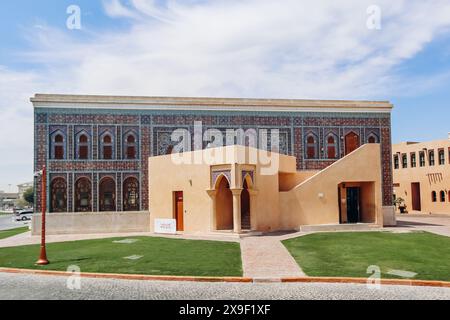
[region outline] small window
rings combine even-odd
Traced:
[[[429,164],[430,166],[434,166],[435,164],[435,155],[434,150],[430,150],[432,151],[429,151]]]
[[[318,139],[313,134],[309,134],[306,140],[306,153],[307,159],[317,159],[318,157]]]
[[[328,136],[327,141],[327,158],[330,159],[336,159],[337,157],[337,137],[336,137],[332,134]]]
[[[368,136],[368,140],[367,140],[369,144],[379,143],[379,141],[378,136],[373,133],[372,133]]]
[[[113,159],[113,141],[112,136],[108,133],[107,133],[102,137],[101,142],[101,158],[105,160],[109,160]]]
[[[432,202],[437,202],[437,193],[438,192],[434,191],[432,193]]]
[[[88,139],[87,135],[83,135],[85,134],[79,136],[78,147],[78,159],[83,160],[84,160],[88,159],[89,150],[88,143]]]
[[[420,152],[419,155],[420,167],[425,167],[425,154],[424,152]]]
[[[394,169],[399,169],[399,159],[398,155],[394,155]]]
[[[407,156],[408,155],[404,154],[402,156],[402,168],[407,168],[408,164],[407,160]]]
[[[441,202],[445,202],[446,200],[446,193],[443,191],[441,191],[440,194],[440,200]]]
[[[439,165],[445,165],[445,153],[443,149],[439,150]]]
[[[413,168],[417,167],[416,157],[416,153],[411,153],[411,167]]]
[[[65,141],[64,136],[60,133],[58,133],[52,137],[52,150],[53,154],[51,156],[52,159],[59,160],[63,160],[65,157]]]
[[[125,155],[126,159],[136,159],[137,155],[136,154],[136,137],[132,134],[130,134],[126,136],[126,138]]]

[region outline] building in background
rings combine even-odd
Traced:
[[[0,211],[5,211],[3,212],[12,211],[16,205],[17,201],[19,200],[18,193],[9,193],[2,191],[0,191]]]
[[[446,213],[450,214],[450,132],[448,139],[420,143],[416,142],[406,142],[393,145],[394,191],[396,199],[401,198],[405,200],[407,212]]]
[[[368,142],[380,144],[381,168],[381,209],[388,215],[393,209],[391,153],[391,117],[392,103],[381,101],[343,101],[195,98],[52,95],[37,94],[31,100],[34,106],[35,128],[35,171],[40,171],[45,164],[48,169],[47,207],[52,214],[64,214],[64,221],[68,221],[67,216],[82,217],[88,221],[82,224],[92,232],[100,232],[111,222],[115,226],[112,231],[129,231],[148,230],[150,200],[153,194],[149,184],[149,158],[172,153],[177,143],[170,138],[176,129],[183,129],[195,137],[195,123],[202,122],[200,137],[204,136],[207,130],[214,129],[224,134],[228,130],[254,130],[258,138],[263,131],[279,130],[279,153],[296,158],[296,170],[320,172]],[[40,177],[35,179],[35,194],[40,194]],[[130,227],[134,215],[141,226]],[[40,197],[36,197],[36,210],[41,211]],[[200,141],[200,148],[208,148],[208,142]],[[223,145],[240,144],[234,141],[223,141]],[[259,140],[258,149],[268,148]],[[51,227],[53,217],[50,213],[48,222]],[[355,191],[353,199],[358,200],[359,193]],[[190,145],[195,146],[196,141],[192,140]],[[339,192],[337,185],[334,193]],[[267,138],[270,144],[270,133]],[[337,218],[340,212],[335,212]]]
[[[33,187],[33,182],[26,182],[28,183],[24,183],[17,185],[18,189],[18,197],[19,199],[23,199],[23,194],[29,189]]]

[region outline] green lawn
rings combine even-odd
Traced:
[[[9,230],[1,231],[0,232],[0,240],[3,239],[11,237],[16,235],[19,234],[29,231],[29,228],[27,227],[22,227],[18,228]]]
[[[48,258],[52,264],[44,267],[38,267],[34,265],[39,255],[39,246],[35,245],[0,249],[0,267],[35,269],[66,271],[69,266],[76,265],[80,267],[82,272],[163,275],[198,276],[242,276],[242,267],[239,243],[208,241],[185,240],[149,237],[134,237],[139,241],[129,244],[112,242],[125,238],[113,238],[48,244],[47,249]],[[132,255],[144,256],[140,259],[134,260],[123,259]]]
[[[450,238],[429,233],[421,232],[399,234],[384,232],[356,232],[346,233],[318,233],[284,241],[284,244],[306,274],[310,276],[351,277],[368,277],[367,268],[372,265],[376,265],[381,268],[382,278],[400,278],[385,273],[390,269],[410,271],[418,274],[413,279],[450,281]]]

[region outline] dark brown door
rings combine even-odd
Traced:
[[[412,193],[411,191],[412,199],[412,210],[417,211],[421,211],[421,200],[420,183],[412,183],[411,185]]]
[[[177,225],[177,231],[184,231],[184,217],[183,198],[183,192],[175,192],[175,217]]]
[[[356,187],[350,187],[352,188],[347,188],[347,217],[348,223],[357,223],[361,221],[360,218],[360,188]]]
[[[359,148],[360,144],[359,140],[359,136],[356,133],[352,132],[345,136],[345,151],[346,155],[347,155],[355,150]]]

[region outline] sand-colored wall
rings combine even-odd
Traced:
[[[295,187],[319,172],[320,171],[317,170],[313,171],[300,171],[293,173],[286,173],[280,172],[279,175],[279,191],[284,192],[292,190]]]
[[[140,232],[150,232],[149,228],[150,216],[149,212],[143,211],[141,212],[116,212],[62,213],[48,213],[46,216],[46,234],[52,235],[65,234],[84,234],[107,233]],[[33,217],[31,225],[32,235],[40,235],[41,231],[41,215],[36,214]]]
[[[341,159],[329,167],[310,178],[289,192],[280,192],[281,225],[282,229],[297,229],[303,225],[339,224],[339,206],[341,202],[338,198],[338,186],[342,183],[362,182],[368,183],[364,189],[363,196],[368,194],[370,190],[374,192],[374,196],[364,202],[365,208],[375,216],[375,223],[382,225],[383,221],[381,191],[381,171],[380,144],[366,144],[361,147],[349,155]],[[370,183],[373,184],[373,188],[369,187]],[[341,200],[346,198],[341,196]]]
[[[269,170],[267,165],[263,166],[245,156],[249,150],[240,146],[230,146],[217,151],[214,156],[209,158],[208,163],[175,164],[170,155],[149,158],[149,171],[151,230],[154,226],[154,219],[163,218],[174,218],[173,195],[174,191],[184,191],[184,231],[189,232],[209,232],[217,228],[231,228],[230,213],[230,194],[217,194],[217,183],[212,180],[211,171],[230,170],[230,187],[236,194],[242,187],[242,171],[254,171],[253,184],[249,184],[251,199],[252,230],[265,231],[288,230],[297,229],[302,225],[339,224],[339,210],[338,187],[341,183],[356,184],[361,187],[362,200],[361,207],[364,222],[374,222],[382,225],[383,219],[381,196],[381,164],[379,144],[369,144],[362,147],[319,173],[309,172],[296,172],[295,157],[277,155],[272,158],[275,169]],[[206,152],[214,154],[214,150],[189,152],[186,156],[198,160]],[[216,194],[216,223],[213,227],[214,215],[212,194]],[[291,191],[279,192],[280,187]],[[221,158],[221,153],[230,156]]]
[[[420,183],[421,195],[421,211],[428,213],[439,213],[450,214],[450,139],[448,140],[442,140],[420,143],[404,143],[393,145],[393,155],[398,154],[400,167],[393,170],[394,184],[394,192],[396,196],[405,199],[408,211],[413,212],[412,195],[411,183]],[[424,168],[419,166],[419,151],[427,151],[434,150],[435,156],[435,165],[430,167],[428,155],[424,158],[426,159]],[[444,165],[439,165],[439,157],[438,150],[444,149],[445,161]],[[417,167],[411,168],[411,161],[410,154],[416,152]],[[408,168],[402,168],[402,155],[407,154],[408,164]],[[440,202],[440,191],[446,192],[446,202]],[[432,202],[432,193],[435,190],[437,194],[437,202]]]

